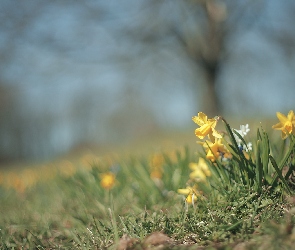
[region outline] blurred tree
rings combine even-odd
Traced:
[[[269,10],[269,4],[274,5],[273,1],[255,0],[240,1],[234,0],[189,0],[175,1],[153,0],[146,3],[141,11],[146,13],[143,16],[136,29],[132,26],[128,33],[135,41],[139,41],[143,44],[161,44],[164,46],[170,46],[172,40],[176,40],[183,50],[192,61],[195,66],[203,72],[204,85],[203,98],[200,108],[211,116],[218,114],[223,110],[222,103],[220,99],[219,91],[226,91],[218,88],[219,78],[225,63],[231,55],[233,41],[239,36],[247,32],[255,31],[260,33],[268,39],[272,40],[274,45],[283,49],[283,51],[294,51],[295,45],[295,32],[291,28],[291,19],[294,23],[294,16],[289,10],[288,17],[284,20],[280,20],[273,18],[276,14],[275,9]],[[282,4],[289,9],[295,9],[295,4],[291,1],[287,1]],[[200,81],[196,78],[196,85],[201,86]],[[275,22],[282,22],[276,26]],[[260,55],[255,55],[259,60]],[[281,27],[285,27],[283,33]]]

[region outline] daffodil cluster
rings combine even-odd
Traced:
[[[187,195],[185,202],[193,204],[199,196],[200,197],[203,191],[209,195],[212,191],[211,187],[219,186],[219,191],[223,188],[227,189],[232,185],[236,183],[240,183],[254,190],[258,193],[262,192],[264,186],[271,189],[276,190],[281,188],[291,194],[293,188],[295,191],[295,184],[288,181],[295,170],[295,113],[291,109],[287,115],[277,112],[278,123],[272,126],[273,129],[281,131],[281,138],[284,140],[288,138],[288,142],[283,144],[287,147],[281,153],[273,148],[268,135],[262,127],[257,129],[257,139],[253,147],[252,142],[246,142],[246,137],[250,131],[249,124],[241,125],[239,129],[232,129],[223,117],[208,118],[206,114],[200,112],[191,119],[199,126],[195,131],[195,135],[203,141],[196,142],[203,146],[205,153],[205,157],[199,157],[198,163],[190,163],[189,167],[192,171],[189,176],[190,178],[185,189],[179,189],[178,193]],[[223,122],[225,126],[226,132],[219,132],[216,128],[219,119]],[[290,189],[290,183],[293,185]]]
[[[231,155],[229,151],[226,147],[222,142],[223,137],[221,133],[218,132],[215,128],[217,124],[218,118],[218,117],[210,119],[208,119],[206,114],[200,112],[199,111],[198,116],[194,116],[192,119],[195,123],[199,125],[200,127],[195,130],[195,134],[198,138],[203,139],[207,136],[208,136],[210,140],[208,140],[199,142],[197,143],[202,144],[206,152],[206,158],[213,162],[215,162],[218,158],[222,159],[227,158],[225,159],[231,158]]]
[[[198,138],[203,139],[208,136],[208,140],[197,142],[203,146],[206,152],[206,158],[213,163],[219,158],[230,158],[231,154],[230,153],[222,142],[223,136],[215,128],[217,124],[218,118],[208,119],[207,115],[199,111],[198,116],[194,116],[192,119],[195,123],[201,126],[195,130],[195,134]],[[190,174],[190,181],[194,183],[193,187],[188,186],[184,189],[179,189],[178,193],[187,195],[185,202],[194,205],[195,200],[200,196],[200,191],[197,190],[199,182],[207,183],[207,177],[210,177],[212,175],[209,167],[205,159],[200,156],[197,164],[193,162],[189,164],[189,168],[193,171]]]

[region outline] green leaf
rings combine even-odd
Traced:
[[[269,157],[273,166],[275,169],[278,176],[281,180],[286,188],[291,195],[291,191],[289,186],[282,174],[282,170],[280,169],[279,168],[274,158],[270,155],[269,156]],[[272,187],[274,183],[277,177],[274,177],[272,184]]]
[[[282,170],[292,153],[293,152],[295,151],[295,140],[293,140],[290,138],[291,140],[288,152],[286,154],[282,160],[281,161],[278,167],[278,165],[276,165],[280,171]],[[273,185],[276,180],[278,176],[277,172],[274,176],[273,180],[271,185],[273,186]]]
[[[285,180],[289,180],[288,179],[292,173],[295,169],[295,165],[291,164],[286,175],[285,176]]]
[[[225,124],[225,125],[227,132],[229,135],[231,141],[234,146],[234,147],[236,150],[236,152],[239,152],[239,148],[236,141],[231,128],[229,124],[228,124],[224,118],[222,118],[222,120]]]
[[[264,131],[263,130],[262,137],[261,150],[262,154],[261,156],[263,168],[264,174],[269,174],[268,171],[269,155],[270,154],[269,139],[267,133]]]
[[[295,140],[291,140],[290,144],[289,149],[282,161],[280,162],[279,167],[281,169],[283,168],[289,158],[291,154],[295,149],[294,146],[295,148]]]
[[[256,174],[257,186],[257,190],[259,194],[261,192],[262,184],[262,172],[263,172],[261,160],[260,154],[261,148],[260,150],[261,145],[261,141],[259,140],[257,140],[256,157]]]
[[[225,124],[226,129],[229,135],[231,141],[233,145],[233,147],[231,147],[235,152],[241,159],[241,164],[243,168],[248,170],[249,168],[247,167],[248,163],[247,164],[248,160],[245,157],[243,152],[240,149],[235,139],[235,137],[232,130],[230,126],[223,117],[222,120]],[[235,131],[234,130],[235,134],[237,134],[239,134]],[[240,134],[239,137],[240,138],[241,138]]]

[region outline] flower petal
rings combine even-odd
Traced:
[[[189,194],[186,199],[186,202],[190,204],[192,204],[194,199],[193,200],[193,195],[195,194]]]
[[[191,118],[193,119],[192,120],[197,124],[200,126],[202,126],[204,123],[203,122],[199,117],[195,116]]]
[[[192,192],[191,191],[191,190],[187,188],[185,189],[178,189],[177,192],[181,194],[187,195]]]
[[[211,132],[211,128],[210,124],[207,123],[207,124],[202,125],[201,127],[196,129],[195,131],[195,135],[201,139],[202,139]]]
[[[288,121],[288,118],[283,114],[279,112],[275,113],[277,114],[277,117],[282,124],[283,122],[283,124]]]
[[[282,130],[281,138],[284,139],[286,139],[288,136],[288,134]]]
[[[222,135],[217,132],[213,127],[212,129],[212,133],[214,137],[218,138],[222,138]]]
[[[205,125],[203,124],[207,123],[207,117],[204,113],[200,112],[199,111],[198,116],[196,116],[192,117],[192,120],[197,124],[200,126]]]
[[[193,162],[191,162],[190,164],[189,162],[189,167],[191,170],[195,170],[198,169],[198,164]]]
[[[199,111],[198,116],[202,121],[207,122],[207,115],[202,112],[200,112]]]
[[[292,110],[290,110],[287,116],[288,120],[291,121],[294,119],[294,111]]]
[[[280,123],[278,123],[272,126],[273,130],[274,129],[280,130],[283,129],[283,125],[280,121]]]
[[[190,176],[191,179],[198,178],[200,178],[202,180],[206,180],[206,176],[204,172],[203,173],[202,169],[196,169],[195,171],[191,172],[189,176]]]

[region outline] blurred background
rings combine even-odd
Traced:
[[[131,0],[120,1],[109,0],[69,1],[1,0],[0,8],[0,162],[14,160],[40,160],[58,156],[82,145],[124,145],[138,139],[169,130],[176,131],[195,127],[191,119],[200,110],[211,116],[222,115],[238,118],[275,116],[276,110],[285,113],[295,107],[294,89],[295,83],[295,2],[291,0],[280,1],[268,0]]]

